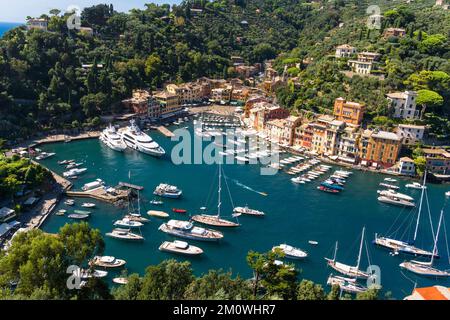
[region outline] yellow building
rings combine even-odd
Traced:
[[[401,148],[401,138],[394,133],[390,132],[374,130],[365,130],[362,134],[359,145],[359,149],[361,162],[362,165],[377,167],[379,166],[388,167],[394,165],[396,161]]]
[[[157,93],[152,97],[158,102],[159,102],[161,109],[161,116],[162,118],[166,118],[176,114],[179,113],[182,109],[180,105],[178,95],[164,91]]]

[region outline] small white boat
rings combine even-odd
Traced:
[[[405,200],[393,197],[381,196],[377,197],[378,201],[388,204],[390,204],[400,206],[411,207],[415,207],[415,204],[412,202]]]
[[[61,209],[59,210],[54,214],[58,216],[63,216],[67,211],[65,209]]]
[[[95,278],[103,278],[107,276],[108,274],[108,272],[107,271],[97,270],[92,271],[90,270],[79,269],[79,271],[74,271],[74,274],[82,279]]]
[[[144,240],[144,237],[140,235],[134,233],[130,231],[130,229],[117,228],[112,231],[108,233],[106,233],[106,236],[118,239],[127,240]]]
[[[117,284],[124,285],[126,285],[128,283],[128,279],[124,277],[115,277],[117,278],[113,278],[112,281]]]
[[[277,246],[273,246],[272,251],[275,251],[276,249],[280,249],[285,255],[286,258],[298,259],[302,259],[307,257],[308,255],[306,252],[298,248],[285,244],[281,244]]]
[[[115,268],[120,267],[126,264],[126,261],[122,259],[118,259],[112,256],[95,256],[89,263],[89,265],[94,266],[108,268]]]
[[[154,210],[151,210],[147,211],[147,214],[151,216],[162,218],[166,218],[169,217],[169,214],[163,211]]]
[[[163,203],[163,201],[155,199],[154,199],[150,201],[150,204],[157,205],[162,205]]]
[[[389,178],[384,178],[384,181],[391,182],[397,182],[397,180],[392,178],[391,178],[387,177]]]
[[[385,187],[389,189],[397,190],[400,188],[397,186],[385,183],[381,183],[378,185]]]
[[[318,241],[310,240],[307,242],[312,245],[318,245]]]
[[[161,244],[159,248],[160,251],[163,251],[188,255],[199,255],[203,253],[203,251],[200,247],[193,246],[184,241],[182,241],[176,240],[172,242],[166,241]]]
[[[143,223],[126,218],[123,218],[123,219],[115,221],[114,224],[114,226],[116,226],[128,228],[138,228],[143,226]]]
[[[396,198],[412,202],[413,200],[414,202],[414,198],[405,194],[400,193],[393,190],[378,190],[377,193],[381,196]]]
[[[338,276],[336,276],[330,275],[327,281],[327,285],[333,286],[335,285],[339,286],[340,290],[344,292],[351,293],[359,293],[364,292],[368,290],[368,288],[361,285],[357,283],[355,279]]]
[[[92,203],[83,203],[81,206],[85,208],[92,208],[96,207],[96,204]]]
[[[51,152],[49,153],[45,152],[41,152],[36,158],[36,160],[42,160],[46,159],[55,155],[56,154]]]
[[[446,197],[450,197],[450,191],[447,191],[445,194]]]
[[[63,203],[69,206],[73,206],[75,203],[76,202],[72,199],[68,199]]]
[[[420,183],[416,182],[412,182],[414,183],[409,183],[404,186],[407,188],[418,189],[422,189],[423,187]],[[426,189],[426,186],[425,187]]]
[[[265,214],[264,212],[253,209],[251,209],[247,206],[243,207],[235,207],[233,211],[236,213],[244,214],[248,215],[259,216],[264,216]]]
[[[168,198],[179,198],[182,194],[182,190],[181,190],[177,187],[176,186],[163,183],[160,183],[155,189],[153,193],[155,195]]]
[[[87,183],[83,185],[82,190],[85,191],[92,190],[103,186],[104,184],[103,180],[99,179],[96,179],[95,181]]]

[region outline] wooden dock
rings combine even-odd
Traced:
[[[99,188],[87,191],[67,191],[65,192],[66,196],[71,197],[75,197],[90,198],[111,203],[115,203],[121,200],[124,200],[128,198],[128,191],[126,190],[116,190],[115,194],[112,194],[105,191],[104,188],[101,187]]]
[[[162,133],[164,135],[169,138],[173,137],[174,136],[173,132],[170,131],[170,130],[163,126],[158,126],[156,129]]]
[[[126,187],[124,188],[134,189],[140,191],[144,189],[144,187],[142,186],[137,185],[129,183],[123,182],[119,182],[118,186],[117,187],[117,188],[121,188]]]

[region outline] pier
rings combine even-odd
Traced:
[[[116,187],[119,188],[123,188],[123,187],[140,191],[141,191],[145,188],[142,186],[136,185],[129,183],[123,182],[119,182],[118,186]]]
[[[115,203],[121,200],[127,199],[128,195],[128,190],[117,190],[113,193],[108,192],[102,187],[87,191],[65,191],[65,195],[69,197],[73,197],[90,198],[102,201],[111,203]]]
[[[159,126],[155,128],[165,136],[169,138],[173,137],[174,135],[174,133],[170,131],[170,130],[163,126]]]

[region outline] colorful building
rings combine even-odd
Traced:
[[[435,174],[446,175],[450,175],[450,153],[443,149],[439,148],[424,148],[422,150],[426,159],[426,167],[428,171]]]
[[[182,109],[180,104],[179,101],[178,95],[164,91],[162,91],[158,93],[153,95],[153,98],[159,103],[161,110],[161,118],[167,118],[175,115],[181,112]]]
[[[361,136],[359,147],[359,156],[361,160],[361,164],[374,167],[382,166],[383,167],[390,167],[395,164],[396,161],[401,148],[401,139],[395,133],[377,130],[365,130]]]
[[[342,121],[348,124],[360,125],[363,119],[365,108],[365,106],[355,102],[350,102],[345,100],[344,98],[340,97],[335,100],[334,109],[334,115],[337,120]]]

